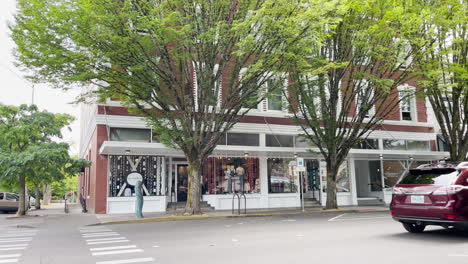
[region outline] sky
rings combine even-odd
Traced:
[[[0,103],[10,105],[31,104],[32,100],[32,84],[24,78],[24,73],[14,66],[15,57],[13,55],[15,44],[9,35],[8,22],[13,22],[13,16],[16,11],[16,0],[0,0]],[[64,92],[61,90],[53,89],[46,84],[35,84],[34,102],[40,109],[55,113],[67,113],[77,118],[71,125],[71,132],[67,129],[63,129],[63,140],[71,145],[70,153],[77,156],[79,148],[79,106],[75,104],[71,104],[79,93],[79,91],[70,91]]]

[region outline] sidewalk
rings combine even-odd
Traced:
[[[324,210],[321,208],[306,208],[304,212],[299,208],[260,209],[248,209],[246,214],[236,215],[238,214],[232,214],[232,210],[220,210],[203,212],[202,215],[188,216],[184,216],[183,212],[170,210],[166,212],[156,213],[143,213],[145,218],[140,219],[136,218],[135,214],[97,214],[95,215],[99,222],[98,224],[114,224],[137,223],[160,221],[192,220],[195,219],[220,218],[245,217],[282,216],[321,213],[330,213],[341,212],[345,213],[350,212],[385,212],[390,210],[387,206],[351,206],[349,207],[341,207],[335,210]]]

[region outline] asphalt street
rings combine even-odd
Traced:
[[[239,263],[393,263],[468,263],[468,234],[436,227],[430,227],[423,234],[409,234],[385,212],[345,213],[336,212],[301,215],[266,217],[224,218],[111,225],[86,226],[96,220],[93,215],[74,214],[66,215],[53,215],[45,217],[34,217],[18,220],[5,219],[5,215],[0,215],[0,263],[55,264],[85,264],[89,263],[108,264],[143,263],[175,264],[188,263],[200,264]]]

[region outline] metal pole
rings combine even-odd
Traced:
[[[305,212],[304,195],[303,190],[303,181],[302,176],[303,178],[303,172],[299,172],[300,182],[300,188],[301,200],[302,212]]]

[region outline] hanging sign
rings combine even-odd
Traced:
[[[304,167],[304,158],[298,158],[296,159],[297,161],[297,167]]]
[[[141,174],[137,172],[131,172],[127,177],[127,183],[132,186],[135,186],[138,181],[143,181],[143,178]]]

